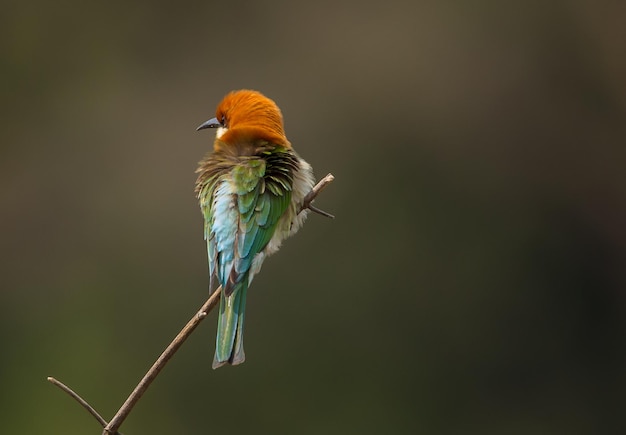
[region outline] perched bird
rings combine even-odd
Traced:
[[[304,221],[308,210],[299,211],[303,198],[313,188],[314,180],[311,166],[297,155],[285,135],[282,114],[275,102],[258,92],[250,90],[239,90],[227,94],[217,108],[215,117],[200,125],[198,129],[217,128],[213,148],[199,164],[196,190],[204,220],[204,234],[207,244],[211,291],[219,285],[221,294],[213,369],[228,363],[234,365],[242,363],[245,359],[243,343],[244,317],[247,290],[254,276],[258,273],[265,258],[278,250],[283,240],[297,231]]]

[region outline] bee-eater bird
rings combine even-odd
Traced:
[[[265,258],[278,250],[283,240],[297,231],[305,220],[308,210],[299,211],[303,198],[313,188],[314,180],[311,166],[297,155],[285,135],[282,114],[275,102],[258,92],[249,89],[230,92],[217,107],[216,116],[200,125],[198,129],[217,128],[213,148],[199,164],[196,190],[204,220],[204,235],[207,245],[211,291],[220,284],[221,294],[213,369],[228,363],[236,366],[245,360],[243,342],[244,318],[247,290],[254,277],[259,271]]]

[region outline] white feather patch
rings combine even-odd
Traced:
[[[218,127],[216,131],[216,138],[219,139],[228,131],[228,128],[221,126],[222,127]]]

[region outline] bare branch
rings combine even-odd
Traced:
[[[118,430],[141,397],[167,363],[198,325],[217,304],[221,295],[221,285],[211,295],[196,314],[188,322],[150,368],[108,424],[84,399],[64,384],[52,377],[47,377],[49,381],[60,388],[72,397],[92,415],[103,427],[102,435],[121,435]],[[305,197],[298,213],[306,209],[330,218],[335,218],[332,214],[328,213],[313,206],[312,203],[321,191],[328,184],[334,180],[334,176],[329,173],[317,183]]]
[[[100,424],[103,428],[106,427],[107,423],[102,416],[81,397],[70,388],[61,382],[56,379],[52,377],[48,377],[47,380],[58,387],[69,395],[73,398],[95,418]]]
[[[127,417],[137,402],[169,360],[180,347],[197,326],[207,315],[219,300],[221,292],[221,287],[218,287],[200,309],[179,333],[163,352],[144,376],[127,399],[122,406],[111,420],[104,428],[103,435],[114,435]]]
[[[304,197],[303,202],[298,212],[299,213],[304,210],[308,209],[323,216],[330,218],[334,218],[334,215],[331,214],[319,209],[319,208],[312,206],[312,203],[318,195],[328,184],[334,180],[334,176],[330,173],[329,173],[317,183],[309,193]]]

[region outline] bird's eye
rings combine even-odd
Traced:
[[[224,115],[222,115],[219,120],[219,121],[222,125],[222,126],[226,127],[227,126],[226,123],[226,119]]]

